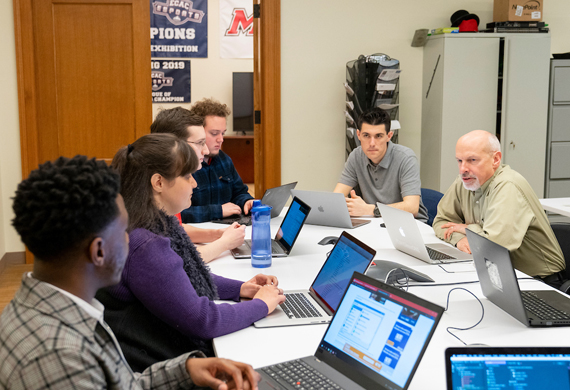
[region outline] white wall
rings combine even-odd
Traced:
[[[179,103],[172,104],[158,103],[153,104],[153,119],[161,106],[166,109],[178,106],[189,108],[193,103],[206,97],[212,97],[228,105],[233,113],[232,100],[232,72],[253,72],[253,59],[224,59],[220,58],[219,46],[219,4],[218,0],[208,0],[208,58],[201,58],[191,59],[191,97],[192,103],[179,104]],[[231,114],[227,122],[228,136],[233,132],[233,122]],[[253,36],[251,39],[253,45]]]
[[[1,1],[0,6],[0,47],[0,86],[0,115],[2,126],[0,130],[0,260],[6,252],[14,252],[23,251],[24,247],[11,224],[13,216],[11,199],[22,176],[21,169],[21,164],[18,105],[14,32],[14,21],[12,1]]]
[[[480,28],[492,21],[493,0],[409,0],[405,1],[359,0],[349,2],[338,0],[316,1],[281,0],[282,20],[281,50],[282,54],[282,182],[300,181],[296,188],[318,190],[333,190],[344,164],[345,131],[344,118],[345,94],[342,84],[345,79],[345,64],[362,54],[367,55],[380,52],[400,60],[402,72],[400,84],[400,120],[402,128],[399,134],[399,142],[413,149],[419,158],[421,144],[421,101],[423,49],[410,46],[415,29],[445,27],[450,26],[449,18],[456,10],[465,9],[480,16]],[[570,0],[545,0],[543,20],[551,26],[553,52],[570,52]],[[310,158],[310,169],[306,164]]]

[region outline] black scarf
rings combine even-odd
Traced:
[[[183,267],[191,282],[198,296],[205,296],[212,300],[218,299],[218,295],[217,288],[212,278],[209,267],[203,261],[200,254],[181,225],[176,217],[167,215],[162,211],[160,211],[160,217],[152,227],[147,230],[159,235],[169,238],[171,249],[175,251],[183,260]]]

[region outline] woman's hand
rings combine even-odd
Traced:
[[[240,289],[240,297],[249,298],[253,298],[254,296],[262,287],[267,285],[277,287],[278,285],[278,281],[276,277],[271,275],[258,274],[248,281],[243,283]]]

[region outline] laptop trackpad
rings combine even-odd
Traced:
[[[469,260],[473,259],[473,255],[463,252],[458,249],[442,243],[436,243],[434,244],[427,244],[425,245],[437,251],[444,253],[453,257],[458,260]]]

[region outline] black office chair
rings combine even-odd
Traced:
[[[561,291],[568,294],[570,291],[570,223],[552,223],[551,226],[561,248],[565,259],[566,267],[566,277],[568,280],[560,288]]]
[[[422,201],[428,212],[428,219],[427,224],[432,226],[434,218],[437,214],[437,207],[439,202],[443,196],[443,193],[435,190],[425,188],[421,188],[421,193]]]

